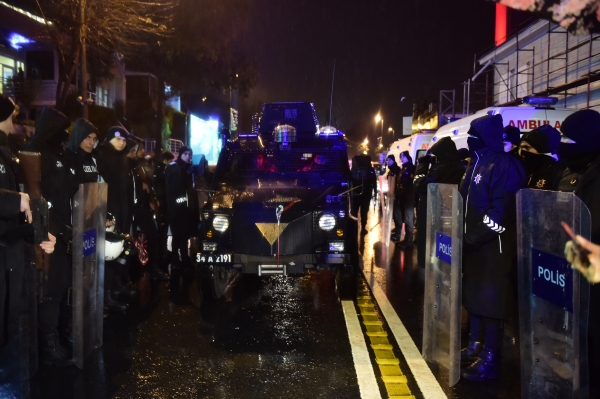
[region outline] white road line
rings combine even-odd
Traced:
[[[419,387],[422,394],[425,399],[436,399],[447,398],[440,385],[420,353],[402,322],[385,294],[377,282],[374,275],[365,270],[365,276],[368,283],[380,309],[389,327],[392,332],[407,363]]]
[[[342,300],[342,307],[347,327],[359,387],[362,399],[382,399],[381,394],[377,382],[363,333],[353,301]]]

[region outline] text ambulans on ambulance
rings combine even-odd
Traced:
[[[528,132],[546,124],[560,130],[562,123],[566,117],[576,111],[575,109],[561,108],[554,109],[528,105],[522,105],[520,106],[498,107],[491,107],[483,109],[471,115],[443,126],[433,136],[431,146],[442,138],[449,136],[455,142],[458,149],[463,148],[467,148],[468,131],[473,120],[486,115],[501,115],[502,117],[504,126],[510,125],[519,128],[522,134]]]

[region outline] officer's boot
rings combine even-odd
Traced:
[[[120,302],[117,298],[117,293],[118,281],[120,278],[113,262],[110,262],[110,266],[107,262],[106,266],[105,283],[104,306],[105,310],[110,311],[110,310],[114,311],[123,312],[127,310],[128,306],[126,303]]]
[[[177,264],[172,264],[171,266],[170,285],[170,289],[169,300],[176,304],[181,304],[181,280],[183,272],[181,265]]]
[[[70,304],[71,297],[70,299],[68,294],[61,302],[60,308],[58,329],[59,339],[60,343],[72,353],[73,342],[72,313],[72,307]]]
[[[39,342],[40,344],[40,349],[39,358],[41,363],[47,365],[53,365],[59,367],[63,367],[75,364],[74,363],[68,350],[61,346],[57,332],[51,332],[53,333],[40,334]]]
[[[194,269],[188,265],[185,269],[182,275],[181,291],[180,296],[180,300],[182,305],[186,305],[190,304],[189,291],[193,281],[194,277]]]
[[[499,372],[499,352],[491,350],[484,345],[478,358],[469,366],[461,370],[461,377],[473,381],[483,381],[498,378]]]
[[[162,282],[170,281],[170,276],[162,270],[161,270],[157,261],[150,261],[149,267],[150,275],[152,279],[157,281]]]
[[[482,343],[476,340],[473,334],[469,334],[469,342],[467,347],[461,350],[461,368],[469,365],[476,361],[482,349]]]
[[[105,291],[104,303],[105,309],[120,312],[125,312],[128,308],[128,304],[121,302],[116,298],[115,293],[111,290],[107,290],[109,291]]]
[[[414,244],[414,240],[413,235],[412,233],[407,233],[405,236],[404,240],[400,241],[397,245],[402,248],[406,248],[408,249],[413,248]]]

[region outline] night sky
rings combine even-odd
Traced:
[[[372,143],[380,133],[374,134],[375,125],[374,118],[380,109],[386,133],[389,126],[393,126],[397,137],[402,132],[402,116],[411,116],[413,101],[423,106],[431,101],[437,103],[441,89],[457,89],[457,101],[462,105],[462,82],[473,76],[473,56],[493,47],[495,3],[480,0],[253,0],[249,30],[243,37],[241,49],[250,53],[255,61],[259,75],[258,85],[240,107],[242,130],[249,130],[251,113],[259,111],[261,103],[279,101],[306,101],[314,103],[322,125],[327,123],[334,58],[336,62],[333,116],[338,126],[349,134],[351,139],[362,140],[368,132]],[[392,141],[388,135],[386,142]]]

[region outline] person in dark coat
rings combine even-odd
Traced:
[[[169,253],[167,247],[168,234],[167,211],[167,204],[165,174],[166,167],[173,161],[174,157],[172,153],[168,151],[164,151],[161,155],[161,162],[156,162],[153,175],[152,184],[158,204],[158,208],[156,212],[157,222],[159,230],[160,251],[161,267],[164,269],[168,264]]]
[[[21,333],[19,329],[19,322],[22,306],[28,306],[22,300],[22,294],[25,281],[25,268],[32,266],[25,263],[25,252],[29,247],[25,245],[25,241],[33,241],[32,217],[29,202],[29,197],[26,193],[20,192],[17,174],[18,164],[15,154],[11,151],[9,138],[14,135],[14,128],[12,122],[12,117],[15,110],[15,106],[12,100],[0,93],[0,248],[0,378],[5,377],[19,364],[19,360],[14,358],[18,337]],[[48,254],[53,252],[56,239],[50,234],[50,241],[44,242],[39,246]]]
[[[28,151],[41,153],[42,170],[41,175],[41,193],[48,202],[50,223],[49,230],[58,238],[54,252],[50,257],[48,271],[40,271],[39,279],[41,288],[38,304],[38,328],[40,332],[40,363],[63,366],[72,364],[71,355],[67,349],[60,344],[58,328],[62,300],[66,302],[67,293],[72,284],[72,258],[67,249],[72,238],[71,225],[71,200],[78,187],[68,165],[64,143],[70,138],[67,129],[70,125],[70,121],[65,115],[52,108],[44,108],[36,118],[36,129],[32,141],[24,148]]]
[[[415,167],[413,164],[412,159],[408,151],[404,151],[400,155],[402,166],[401,170],[395,181],[395,193],[394,216],[394,220],[396,227],[396,233],[393,238],[396,242],[400,237],[401,224],[405,225],[405,239],[397,244],[401,247],[412,248],[414,244],[414,186],[413,184],[415,172]]]
[[[431,183],[441,183],[459,185],[466,170],[461,162],[456,145],[450,137],[444,137],[430,148],[427,156],[429,160],[423,160],[431,165],[416,187],[419,197],[417,212],[418,233],[417,236],[417,257],[419,266],[424,267],[425,263],[427,216],[427,186]]]
[[[133,193],[134,197],[133,206],[134,217],[133,215],[134,231],[136,234],[138,229],[144,233],[147,242],[148,264],[148,268],[151,278],[161,281],[169,281],[169,276],[160,269],[159,233],[154,214],[156,207],[156,203],[151,181],[152,177],[152,166],[148,164],[144,157],[143,140],[133,136],[137,143],[136,150],[129,153],[128,156],[132,169]]]
[[[112,214],[116,222],[115,230],[119,233],[126,234],[130,234],[129,204],[127,193],[127,189],[129,170],[125,152],[126,140],[129,134],[123,127],[111,127],[107,132],[105,140],[97,148],[98,158],[98,170],[103,180],[108,184],[107,205],[107,211]]]
[[[365,154],[361,155],[353,156],[351,173],[354,187],[363,186],[359,189],[355,190],[355,196],[352,197],[352,212],[353,216],[358,217],[359,208],[360,208],[361,230],[361,234],[366,235],[368,232],[366,228],[369,207],[371,200],[373,189],[376,188],[377,180],[374,170],[371,163],[371,157]]]
[[[547,136],[542,132],[538,130],[534,130],[524,134],[520,143],[518,152],[528,177],[527,188],[550,190],[552,189],[554,179],[557,173],[557,161],[550,155]]]
[[[559,152],[560,158],[566,165],[566,169],[561,173],[557,187],[559,191],[572,191],[582,200],[589,210],[591,215],[591,242],[600,244],[600,114],[592,109],[576,111],[565,119],[561,128],[563,135],[569,139],[571,143],[561,143]],[[600,316],[600,285],[590,285],[590,291],[588,332],[588,351],[590,391],[590,398],[600,397],[600,381],[596,377],[600,372]]]
[[[171,278],[171,300],[177,303],[186,303],[189,289],[193,275],[193,269],[188,253],[188,240],[198,235],[199,209],[197,197],[193,184],[196,169],[192,164],[192,150],[186,146],[179,148],[179,157],[167,167],[165,174],[168,222],[172,233]]]
[[[111,127],[108,131],[104,142],[99,145],[96,150],[98,170],[102,179],[108,184],[107,203],[107,212],[113,216],[116,233],[130,235],[131,221],[130,217],[131,207],[129,203],[128,182],[130,172],[125,150],[129,133],[122,127]],[[104,304],[105,310],[120,312],[126,311],[128,305],[118,299],[118,295],[134,295],[135,291],[130,290],[124,283],[122,276],[126,275],[125,259],[121,258],[105,262],[105,287]]]
[[[461,353],[461,363],[468,366],[461,371],[462,378],[478,381],[497,378],[499,366],[499,352],[502,339],[502,321],[505,317],[511,301],[516,297],[514,276],[517,244],[516,237],[516,192],[525,186],[526,175],[519,160],[504,150],[502,117],[498,115],[477,118],[471,122],[468,143],[472,158],[460,188],[465,204],[465,226],[463,242],[463,304],[468,312],[470,325],[469,344]]]
[[[504,151],[512,154],[517,156],[518,146],[520,142],[521,134],[520,130],[516,127],[511,125],[506,125],[503,130],[504,131],[503,138]]]
[[[82,118],[78,118],[74,123],[67,147],[70,161],[70,167],[75,176],[76,184],[99,182],[99,175],[97,167],[96,155],[94,151],[98,142],[98,129],[90,122]]]
[[[396,162],[394,154],[389,154],[386,159],[387,169],[387,175],[388,177],[392,176],[396,176],[396,181],[401,172],[401,169]],[[396,234],[398,231],[398,236],[400,235],[401,225],[397,225],[395,217],[393,214],[395,226],[391,233],[392,235],[391,240],[398,240]],[[388,192],[392,188],[388,186]],[[385,174],[385,168],[384,171]]]

